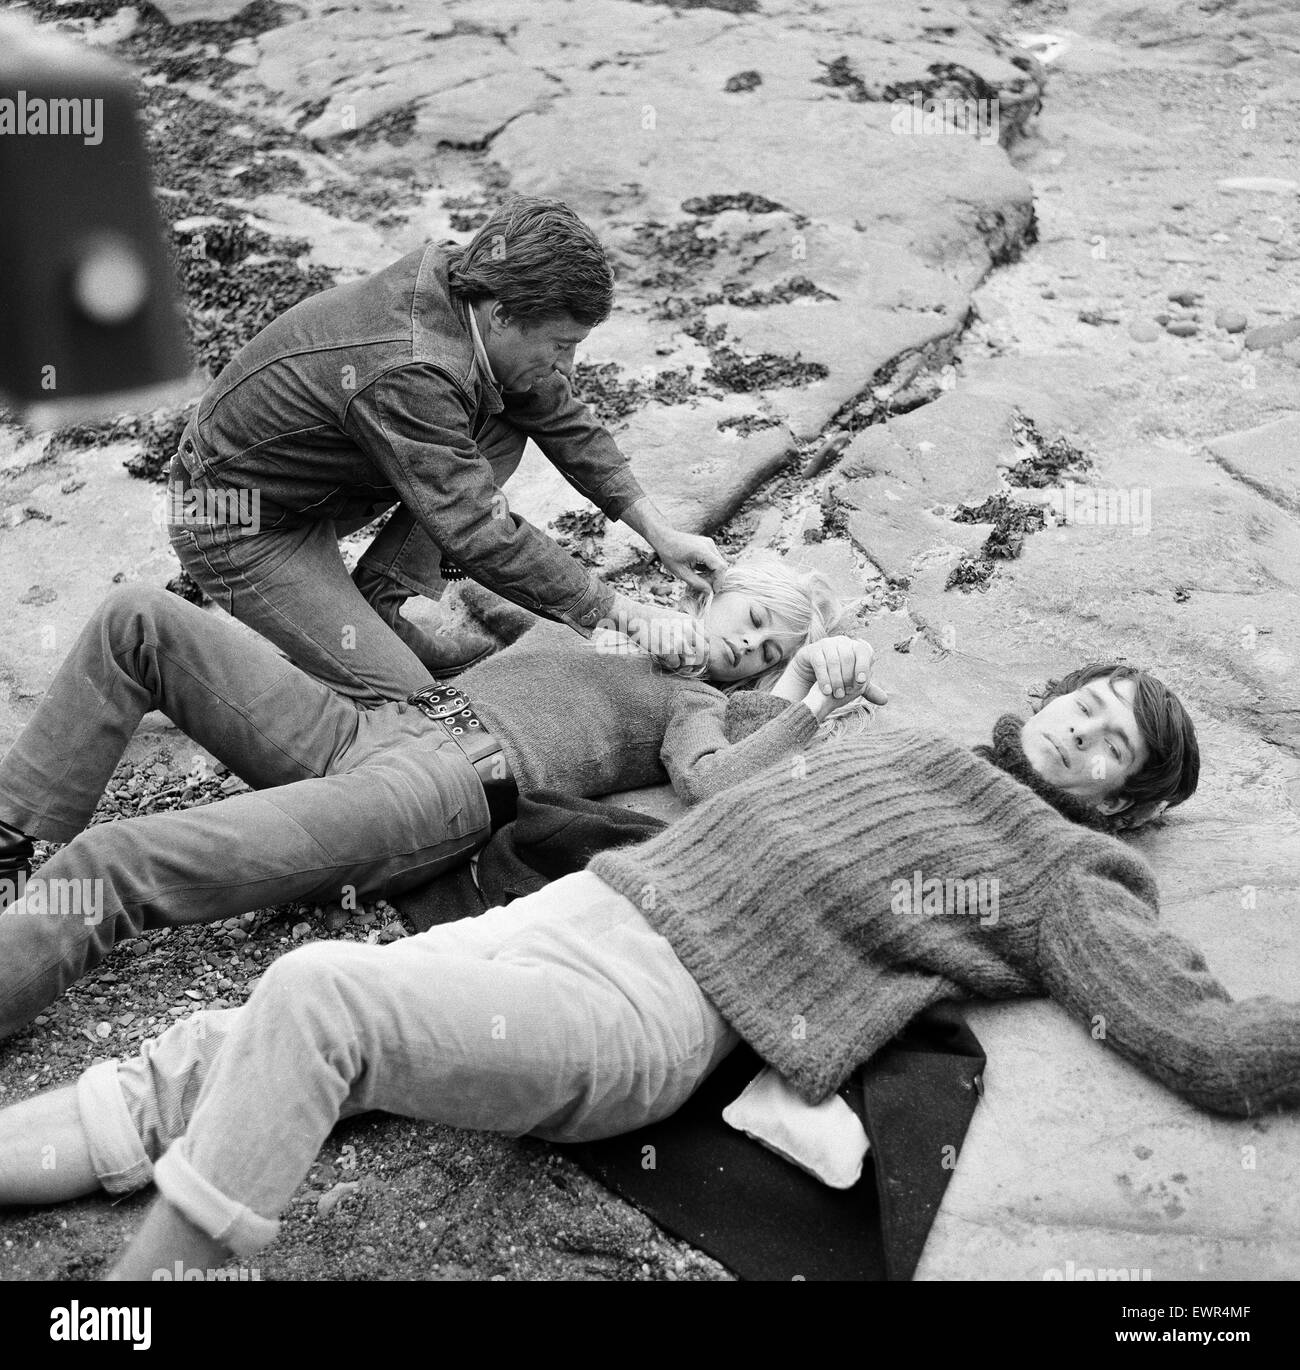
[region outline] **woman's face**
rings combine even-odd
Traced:
[[[763,601],[752,595],[739,591],[726,591],[715,596],[700,616],[700,624],[709,633],[709,658],[705,674],[710,681],[730,683],[747,679],[787,660],[799,646],[801,639],[774,622],[771,612]]]

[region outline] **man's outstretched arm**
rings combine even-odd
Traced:
[[[587,406],[577,399],[567,377],[558,372],[522,396],[508,395],[503,417],[532,438],[570,484],[611,518],[621,520],[654,549],[669,571],[694,589],[707,589],[710,575],[725,569],[726,562],[710,538],[678,530],[643,491],[613,437]]]
[[[1038,956],[1043,985],[1052,998],[1090,1027],[1094,1037],[1198,1106],[1217,1113],[1248,1117],[1274,1107],[1300,1105],[1300,1004],[1264,997],[1235,1001],[1209,971],[1203,956],[1190,942],[1158,925],[1152,907],[1111,874],[1097,870],[1077,872],[1071,879],[1072,894],[1048,915],[1041,926]]]

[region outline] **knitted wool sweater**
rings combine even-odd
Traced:
[[[819,726],[810,711],[750,690],[725,694],[704,682],[662,672],[643,652],[608,650],[560,625],[540,622],[512,645],[456,678],[487,729],[500,741],[521,791],[546,789],[577,797],[596,797],[628,789],[660,785],[668,778],[682,799],[692,804],[811,742]]]
[[[983,755],[917,731],[880,729],[818,744],[709,799],[642,845],[600,854],[588,868],[639,906],[734,1029],[811,1103],[822,1099],[929,1004],[947,998],[1049,995],[1090,1028],[1093,1036],[1203,1108],[1237,1115],[1300,1101],[1300,1006],[1264,998],[1233,1003],[1189,943],[1158,926],[1156,881],[1147,863],[1118,840],[1069,819],[1090,817],[1080,804],[1037,777],[1019,745],[1020,718],[1004,715]]]

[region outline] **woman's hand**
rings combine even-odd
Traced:
[[[791,660],[773,693],[793,701],[802,700],[820,722],[831,713],[861,696],[876,704],[888,703],[887,693],[870,681],[874,652],[869,644],[846,636],[834,636],[804,645]]]

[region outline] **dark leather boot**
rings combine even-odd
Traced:
[[[475,621],[504,646],[512,643],[539,622],[538,617],[476,582],[468,581],[457,587],[459,602]]]
[[[33,841],[20,834],[16,839],[11,835],[14,831],[0,826],[0,911],[20,896],[30,873],[30,866],[34,853]]]
[[[459,674],[498,650],[499,644],[475,625],[458,626],[448,622],[439,622],[424,628],[409,621],[401,612],[401,607],[413,593],[393,580],[359,566],[353,574],[353,581],[372,607],[436,678],[449,678]]]

